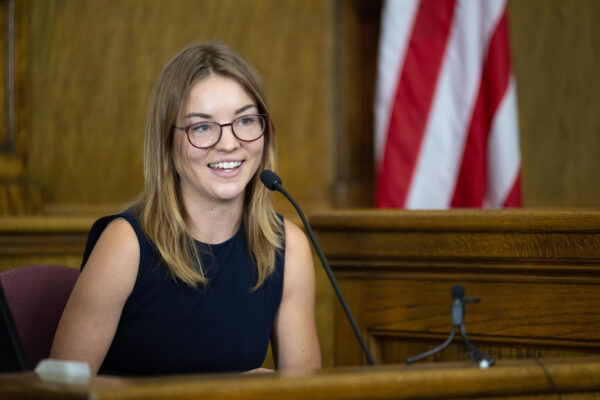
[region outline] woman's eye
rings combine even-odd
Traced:
[[[238,125],[241,126],[249,126],[255,124],[257,118],[253,116],[245,116],[247,117],[243,117],[238,120]]]
[[[211,130],[211,124],[207,123],[201,123],[199,124],[194,125],[189,129],[194,133],[203,133],[210,132]]]

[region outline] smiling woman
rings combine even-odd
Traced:
[[[149,103],[144,140],[145,188],[138,201],[124,212],[99,219],[91,229],[79,279],[68,302],[56,334],[51,354],[52,358],[87,361],[94,372],[121,375],[140,375],[257,370],[262,365],[270,340],[277,368],[312,369],[320,367],[320,354],[314,319],[314,272],[308,242],[300,229],[273,211],[269,192],[259,181],[260,170],[276,168],[276,151],[274,131],[257,74],[230,48],[220,43],[192,44],[173,57],[159,77]]]

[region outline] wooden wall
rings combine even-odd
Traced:
[[[169,57],[189,41],[219,38],[240,51],[262,74],[278,132],[281,172],[284,182],[309,210],[334,206],[372,206],[373,171],[371,150],[372,100],[381,1],[359,0],[221,1],[99,0],[17,0],[26,15],[26,70],[24,98],[27,115],[20,136],[27,143],[23,160],[25,177],[40,187],[45,211],[56,212],[95,209],[132,200],[142,187],[140,148],[148,93],[157,74]],[[600,86],[595,67],[600,61],[600,35],[592,23],[600,14],[600,3],[593,0],[533,0],[508,2],[513,68],[518,85],[523,171],[524,202],[526,206],[598,206],[600,202],[599,174],[600,126]]]
[[[530,0],[525,1],[515,0],[509,2],[509,18],[513,69],[517,82],[523,166],[522,182],[525,206],[600,207],[600,159],[597,155],[600,151],[600,82],[598,68],[600,61],[600,30],[596,22],[600,16],[600,2],[593,0]]]
[[[0,142],[4,142],[7,134],[8,122],[7,108],[6,105],[8,100],[7,83],[5,78],[7,74],[7,62],[1,62],[0,65]],[[8,20],[9,16],[8,7],[8,3],[4,1],[0,1],[0,32],[8,32]],[[8,53],[8,35],[4,35],[0,36],[0,54],[3,60]]]
[[[285,1],[190,0],[68,1],[29,0],[28,85],[27,93],[29,114],[27,134],[30,142],[27,164],[29,177],[44,187],[44,202],[63,211],[65,205],[95,205],[130,201],[143,186],[141,148],[147,99],[156,76],[170,57],[188,42],[218,38],[236,49],[257,68],[263,78],[278,135],[282,177],[295,194],[316,203],[328,201],[330,185],[334,175],[333,120],[333,2],[297,0]],[[312,177],[310,186],[304,183],[307,176]]]

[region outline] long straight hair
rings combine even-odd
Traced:
[[[196,83],[212,74],[228,77],[239,83],[254,98],[260,114],[270,114],[257,72],[233,50],[220,42],[209,42],[189,45],[176,54],[167,64],[159,76],[150,97],[146,121],[143,152],[145,187],[139,199],[134,207],[144,232],[154,245],[173,277],[192,287],[207,284],[196,243],[186,230],[184,206],[181,197],[178,176],[173,155],[173,142],[174,128],[179,110],[187,101],[190,91]],[[242,223],[248,240],[249,251],[257,266],[257,281],[252,290],[257,289],[274,270],[276,252],[282,248],[283,236],[283,225],[276,215],[271,200],[271,194],[260,181],[258,175],[264,169],[276,169],[276,146],[272,119],[267,117],[265,132],[263,156],[258,169],[245,189]]]

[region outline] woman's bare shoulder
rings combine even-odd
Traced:
[[[303,230],[291,221],[284,219],[285,239],[285,261],[286,271],[291,272],[290,269],[292,269],[298,273],[307,268],[312,270],[313,266],[312,261],[312,255],[310,245],[306,236]]]
[[[105,279],[117,282],[122,279],[121,284],[125,284],[125,288],[132,289],[139,268],[140,250],[139,244],[136,233],[130,223],[125,218],[117,218],[108,224],[98,239],[84,267],[82,274],[89,272],[94,275],[101,275]]]
[[[284,226],[286,242],[286,246],[290,244],[293,245],[301,244],[304,242],[308,243],[306,236],[303,230],[294,223],[289,220],[284,218]]]

